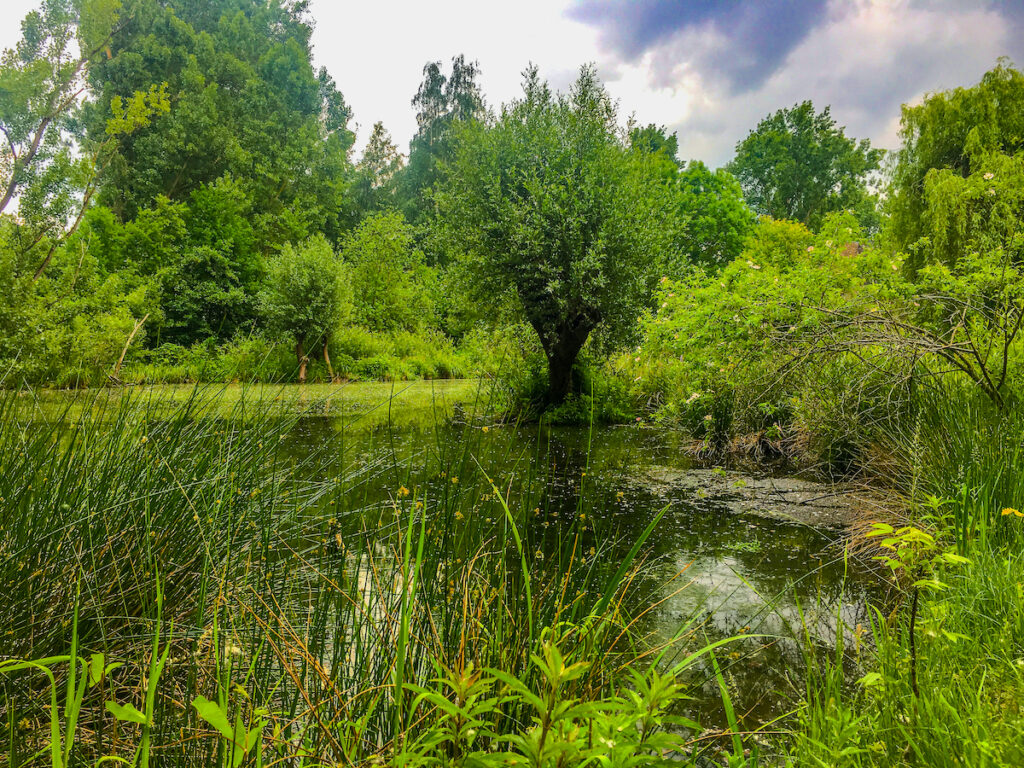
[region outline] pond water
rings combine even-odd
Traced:
[[[560,531],[569,531],[586,514],[591,540],[580,544],[613,565],[620,561],[658,514],[665,511],[640,553],[647,567],[640,588],[628,592],[627,612],[637,618],[634,628],[656,647],[687,631],[666,665],[711,641],[738,635],[746,637],[721,648],[716,657],[743,726],[756,727],[788,712],[804,694],[805,647],[794,639],[809,637],[819,653],[829,653],[841,633],[846,649],[855,651],[870,639],[871,605],[884,602],[883,588],[867,562],[846,556],[840,524],[851,503],[832,488],[796,481],[779,472],[727,470],[697,463],[689,455],[682,434],[650,425],[607,427],[548,427],[492,424],[476,382],[425,383],[407,386],[377,385],[359,385],[291,396],[264,388],[258,397],[277,406],[290,426],[280,442],[282,455],[307,486],[344,482],[345,514],[324,507],[331,495],[312,493],[309,515],[315,525],[338,515],[343,534],[378,525],[402,487],[423,498],[475,493],[477,501],[495,483],[507,496],[524,539],[538,557],[556,557]],[[692,669],[693,711],[703,724],[724,726],[718,678],[707,659]],[[221,394],[208,418],[227,418],[241,395],[231,390]],[[44,399],[40,414],[61,413],[70,401],[63,395]],[[498,506],[472,501],[463,508],[501,516]],[[186,390],[160,394],[170,407],[192,395]],[[317,548],[333,535],[321,529],[308,539]]]
[[[398,487],[437,489],[451,481],[450,447],[473,442],[469,453],[483,472],[512,494],[529,495],[524,535],[542,549],[581,514],[589,515],[602,543],[601,557],[621,558],[661,509],[666,511],[641,553],[649,565],[647,581],[654,588],[635,590],[631,612],[641,617],[637,625],[654,644],[672,639],[683,626],[689,626],[691,641],[679,644],[679,658],[708,641],[741,634],[752,636],[723,648],[717,655],[738,714],[751,727],[784,714],[803,692],[804,653],[793,638],[810,636],[823,654],[835,646],[836,633],[842,631],[847,648],[856,649],[870,638],[869,603],[882,599],[880,587],[867,564],[845,556],[841,529],[787,519],[791,511],[799,518],[802,501],[835,497],[830,488],[796,483],[797,502],[785,495],[795,489],[788,479],[700,466],[686,455],[684,439],[675,432],[640,426],[585,428],[486,425],[456,410],[456,419],[427,428],[349,429],[349,416],[302,417],[285,439],[285,449],[298,461],[317,455],[319,471],[350,477],[364,518],[349,525],[360,526],[390,504]],[[706,695],[695,699],[692,714],[723,726],[718,681],[709,662],[695,667],[693,681]],[[825,518],[834,524],[845,502],[840,495]]]

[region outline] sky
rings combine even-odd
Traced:
[[[622,118],[663,125],[678,135],[681,157],[719,166],[730,160],[735,146],[761,118],[778,109],[810,98],[819,109],[827,105],[848,134],[887,149],[897,148],[900,104],[918,102],[926,92],[973,84],[1004,55],[1024,66],[1024,0],[519,0],[513,3],[489,0],[312,0],[314,63],[327,68],[352,108],[360,148],[375,122],[381,120],[403,150],[417,127],[411,102],[427,60],[449,60],[460,53],[479,62],[484,98],[495,108],[519,94],[522,69],[532,61],[555,88],[567,88],[581,64],[592,61],[619,104]],[[37,0],[0,0],[0,48],[16,42],[19,20]]]

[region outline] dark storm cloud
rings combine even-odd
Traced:
[[[735,93],[757,88],[783,64],[787,56],[826,16],[827,0],[629,0],[577,0],[568,12],[569,17],[600,29],[603,43],[625,61],[634,61],[648,52],[671,48],[671,55],[659,57],[657,68],[666,70],[662,75],[667,76],[680,65],[694,67],[704,76],[718,74]]]

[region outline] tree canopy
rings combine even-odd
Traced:
[[[892,217],[888,232],[896,249],[908,251],[908,267],[914,271],[931,261],[955,263],[964,238],[944,236],[938,240],[930,239],[939,208],[940,188],[945,187],[951,194],[959,183],[953,179],[966,179],[1000,155],[1012,156],[1024,150],[1024,75],[1002,60],[997,66],[985,74],[976,86],[929,94],[920,105],[903,107],[901,123],[902,146],[896,154],[887,207]]]
[[[668,240],[663,218],[665,201],[664,186],[649,153],[631,152],[626,135],[618,128],[616,108],[591,67],[583,67],[569,93],[554,94],[534,67],[525,72],[523,97],[505,106],[495,121],[464,124],[437,197],[439,212],[458,240],[481,298],[492,301],[514,290],[526,319],[537,334],[548,359],[550,402],[560,402],[570,393],[572,365],[593,331],[599,331],[606,342],[620,341],[633,335],[637,317],[648,302]]]
[[[817,113],[811,101],[805,101],[787,109],[782,109],[765,118],[736,147],[736,156],[727,168],[740,182],[747,204],[757,213],[779,219],[793,219],[817,231],[827,213],[852,209],[867,226],[875,225],[875,201],[868,189],[869,175],[878,170],[883,154],[881,150],[871,148],[869,141],[849,138],[833,119],[828,106]]]
[[[279,255],[271,260],[268,266],[264,289],[261,294],[261,306],[268,325],[277,332],[286,334],[294,340],[300,381],[305,382],[307,365],[307,344],[319,341],[328,368],[331,362],[327,353],[329,337],[351,313],[351,294],[342,262],[324,236],[318,235],[297,247],[287,244]]]

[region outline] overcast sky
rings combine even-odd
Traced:
[[[702,159],[715,167],[729,160],[735,144],[767,113],[810,97],[819,109],[828,103],[848,134],[889,149],[896,146],[900,103],[917,101],[924,92],[972,84],[1002,55],[1024,64],[1024,0],[522,0],[512,3],[483,0],[312,0],[315,64],[326,66],[353,108],[361,146],[374,122],[381,119],[403,149],[416,128],[410,101],[418,86],[424,62],[463,54],[480,62],[484,95],[493,107],[517,95],[522,68],[532,60],[556,87],[566,87],[581,63],[595,61],[624,116],[665,125],[678,133],[681,157]],[[0,46],[7,47],[17,39],[19,19],[37,3],[32,0],[0,0]]]

